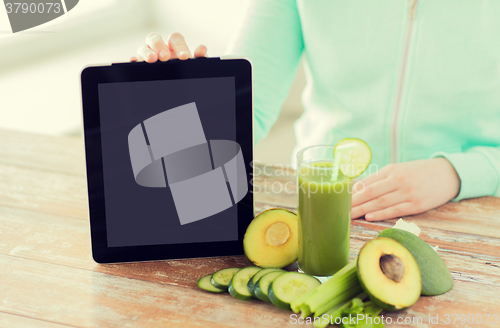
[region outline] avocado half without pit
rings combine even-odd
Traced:
[[[381,237],[372,240],[365,244],[361,250],[358,257],[358,277],[363,288],[373,302],[382,308],[389,311],[397,311],[405,309],[414,304],[420,297],[422,285],[420,271],[417,262],[409,251],[398,242],[388,238]]]
[[[244,250],[247,258],[257,266],[264,268],[283,268],[295,262],[298,256],[298,238],[297,240],[298,221],[296,213],[283,208],[275,208],[263,212],[254,218],[248,227],[243,240]]]

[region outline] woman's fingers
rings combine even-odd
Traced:
[[[168,47],[165,43],[163,39],[160,34],[154,33],[150,33],[146,38],[146,43],[150,49],[157,53],[158,58],[162,61],[166,61],[170,59],[171,55],[170,51]]]
[[[191,54],[183,36],[178,33],[174,33],[169,36],[168,41],[168,45],[171,50],[175,53],[177,58],[183,60],[185,60],[191,57]]]
[[[176,58],[183,60],[190,58],[192,56],[190,51],[183,36],[177,32],[170,35],[166,43],[158,33],[150,33],[146,38],[146,46],[141,46],[137,51],[137,56],[131,57],[129,61],[145,61],[149,63],[155,63],[158,59],[161,61],[165,61]],[[194,52],[194,57],[205,57],[207,54],[207,48],[203,45],[199,45]]]
[[[194,53],[194,57],[205,57],[207,54],[207,50],[206,46],[202,45],[201,45],[197,47]]]
[[[362,204],[369,201],[393,191],[397,189],[395,184],[391,180],[387,179],[383,179],[375,182],[366,186],[361,184],[357,184],[353,187],[352,204],[353,208]]]
[[[413,203],[409,202],[405,202],[386,208],[382,210],[369,213],[364,216],[367,221],[378,221],[395,218],[410,215],[416,214],[419,212],[416,208]]]
[[[147,46],[142,46],[138,48],[137,53],[139,60],[143,60],[149,63],[153,63],[157,61],[158,59],[158,57],[156,53],[151,49]]]
[[[371,174],[368,176],[357,182],[353,185],[353,193],[362,192],[364,188],[378,181],[385,179],[387,176],[387,171],[383,169]]]
[[[372,213],[383,210],[390,207],[403,202],[407,201],[407,197],[404,193],[397,191],[391,192],[379,197],[373,199],[358,206],[353,207],[351,213],[351,218],[354,219],[358,218],[369,213]]]

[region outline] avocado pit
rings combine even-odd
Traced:
[[[269,245],[274,246],[280,246],[286,243],[290,236],[290,230],[288,226],[284,223],[282,222],[277,222],[271,225],[270,225],[266,231],[266,241]]]
[[[404,265],[402,261],[397,257],[391,254],[384,254],[380,259],[379,264],[382,271],[388,278],[395,282],[399,283],[403,279],[404,275]]]

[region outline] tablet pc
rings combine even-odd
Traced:
[[[243,236],[254,215],[254,206],[251,182],[253,150],[251,64],[244,59],[195,58],[184,61],[172,60],[152,64],[142,63],[124,63],[84,68],[81,75],[84,133],[92,248],[93,259],[99,263],[108,263],[236,255],[243,254]]]

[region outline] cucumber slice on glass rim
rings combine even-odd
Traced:
[[[335,163],[338,164],[340,172],[345,176],[349,178],[354,178],[360,176],[367,168],[371,161],[372,154],[368,145],[362,140],[354,138],[346,138],[339,141],[334,148],[334,153]]]

